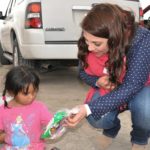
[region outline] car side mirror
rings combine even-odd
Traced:
[[[0,17],[4,16],[3,15],[2,11],[0,11]]]
[[[4,12],[0,11],[0,19],[3,19],[3,13]]]
[[[4,19],[5,17],[4,15],[3,17],[3,12],[1,10],[0,12],[0,19]]]

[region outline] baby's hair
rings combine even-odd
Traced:
[[[39,77],[35,72],[34,70],[24,66],[16,66],[18,67],[13,67],[12,69],[7,72],[5,81],[4,85],[4,89],[2,94],[2,98],[4,101],[4,106],[7,107],[8,107],[8,102],[7,104],[6,98],[5,96],[7,92],[14,95],[15,97],[19,92],[24,91],[26,92],[24,93],[28,93],[29,85],[33,85],[34,90],[38,90],[39,89],[39,85],[40,81]]]

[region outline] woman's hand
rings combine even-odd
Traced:
[[[109,81],[109,76],[107,75],[100,77],[97,81],[96,83],[98,87],[105,88],[103,89],[109,90],[113,90],[115,87],[115,85]]]
[[[81,105],[76,107],[79,108],[79,112],[76,114],[74,114],[66,118],[64,125],[65,126],[70,127],[74,127],[79,123],[80,123],[82,119],[86,117],[87,115],[86,109],[84,105]]]

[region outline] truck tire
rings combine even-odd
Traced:
[[[17,39],[15,38],[13,42],[13,65],[16,66],[27,66],[31,68],[34,68],[35,66],[35,64],[33,60],[24,59],[21,54],[20,51]]]
[[[0,63],[3,65],[9,65],[11,63],[4,57],[3,53],[3,50],[1,46],[1,42],[0,44]]]

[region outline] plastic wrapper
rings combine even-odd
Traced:
[[[62,136],[66,131],[66,127],[62,126],[63,121],[66,117],[77,114],[79,111],[79,109],[78,108],[74,108],[70,110],[68,109],[64,109],[57,111],[54,115],[54,116],[50,121],[47,126],[44,132],[41,136],[42,139],[56,139]]]

